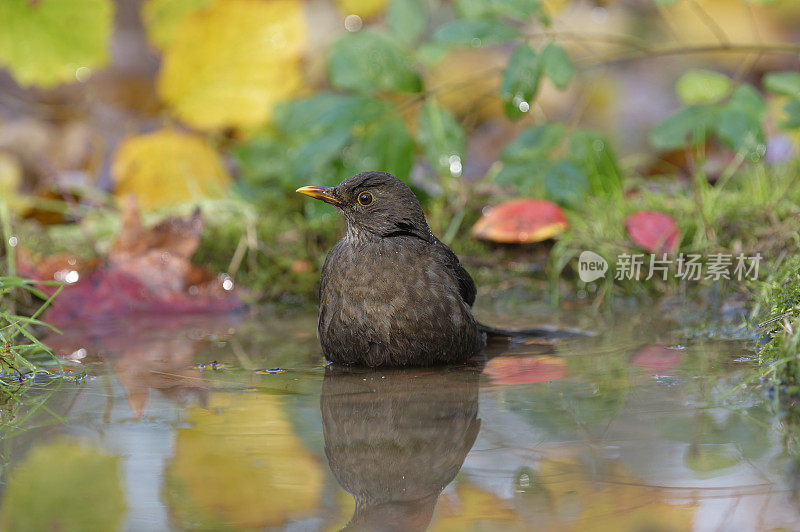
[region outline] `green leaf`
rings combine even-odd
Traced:
[[[761,96],[752,86],[745,84],[737,88],[729,100],[720,110],[715,127],[718,137],[727,145],[736,151],[744,154],[751,158],[759,158],[763,156],[766,150],[766,138],[762,124],[762,119],[766,109],[766,104]]]
[[[708,106],[694,106],[685,108],[658,123],[651,132],[650,139],[654,147],[660,150],[673,150],[690,144],[692,145],[704,142],[716,121],[718,110],[716,106],[710,105]]]
[[[736,88],[731,96],[729,103],[740,107],[759,119],[762,118],[767,109],[767,104],[759,92],[755,88],[748,84],[743,84]]]
[[[253,185],[258,185],[260,190],[267,190],[277,186],[281,191],[290,189],[295,183],[290,174],[287,157],[287,147],[282,141],[285,137],[272,130],[268,130],[235,147],[232,151],[237,170],[244,182]]]
[[[537,92],[541,75],[541,66],[539,57],[533,48],[526,44],[522,44],[515,49],[504,73],[501,88],[501,93],[506,113],[512,119],[518,118],[527,112]]]
[[[355,33],[348,33],[333,44],[329,64],[329,75],[332,85],[338,88],[364,92],[379,90],[391,90],[403,92],[419,92],[422,87],[421,78],[413,67],[410,56],[399,47],[394,40],[383,34],[373,31],[366,30]]]
[[[478,19],[476,20],[456,20],[441,25],[435,32],[433,37],[436,42],[453,46],[468,46],[477,47],[500,43],[512,40],[520,36],[520,32],[515,28],[493,19]]]
[[[108,44],[114,17],[114,6],[110,0],[35,1],[27,0],[1,0],[0,5],[0,65],[5,65],[17,82],[23,85],[34,85],[44,88],[50,88],[64,82],[73,82],[85,72],[87,76],[94,70],[106,64],[108,57]],[[78,72],[79,67],[90,70]]]
[[[727,448],[722,445],[706,445],[702,446],[693,446],[688,448],[685,455],[685,465],[697,473],[706,473],[732,467],[738,464],[741,460],[733,450]]]
[[[425,42],[418,47],[415,55],[417,60],[424,65],[429,66],[434,65],[443,59],[449,50],[449,46],[445,44],[437,42]]]
[[[519,195],[544,196],[544,179],[547,172],[551,167],[552,163],[546,160],[535,160],[533,161],[504,163],[500,171],[494,178],[494,182],[500,185],[510,185],[515,187]]]
[[[233,150],[244,182],[259,187],[262,195],[268,196],[274,188],[284,192],[313,181],[322,184],[335,184],[345,169],[368,166],[394,169],[399,173],[407,170],[410,164],[407,155],[411,141],[395,105],[389,102],[364,96],[350,96],[323,93],[282,103],[276,107],[272,127],[237,146]],[[314,216],[324,211],[310,207],[305,212]]]
[[[391,0],[388,7],[387,20],[389,27],[392,31],[393,35],[401,42],[405,44],[410,44],[416,42],[425,30],[427,26],[428,17],[427,6],[424,0]]]
[[[768,74],[764,77],[763,84],[766,89],[776,94],[788,96],[793,98],[800,99],[800,73],[789,71],[783,72],[773,72]]]
[[[676,3],[679,0],[653,0],[654,5],[665,6],[663,7],[669,6]]]
[[[731,79],[722,74],[715,72],[706,70],[692,69],[683,74],[678,81],[676,85],[676,91],[679,98],[682,102],[688,105],[715,103],[723,99],[731,91],[732,85]]]
[[[725,106],[719,114],[716,128],[717,134],[723,142],[736,151],[744,153],[751,157],[761,157],[766,151],[766,142],[761,122],[743,109],[736,106]]]
[[[322,135],[302,143],[290,152],[290,170],[297,182],[312,180],[319,175],[325,175],[325,168],[340,157],[344,148],[352,138],[352,130],[346,126],[334,128]]]
[[[592,194],[599,196],[607,196],[622,193],[622,174],[615,156],[607,140],[597,133],[583,130],[575,131],[570,141],[570,157],[574,164],[580,168],[587,176]]]
[[[558,144],[562,140],[564,131],[563,125],[556,123],[526,128],[509,144],[504,148],[501,154],[502,159],[507,162],[527,162],[539,160],[547,158],[549,154]]]
[[[588,179],[584,172],[570,161],[560,161],[550,168],[545,177],[545,193],[547,198],[559,204],[570,206],[576,206],[582,203],[589,189]]]
[[[565,89],[574,75],[575,69],[571,60],[564,48],[554,43],[549,43],[541,52],[544,73],[554,84],[559,89]]]
[[[457,0],[455,4],[456,10],[460,17],[473,19],[480,18],[507,17],[519,20],[526,20],[534,16],[541,17],[543,14],[540,0]]]
[[[288,134],[302,134],[306,136],[312,136],[315,132],[345,125],[350,126],[354,125],[359,121],[366,121],[376,118],[384,109],[383,105],[368,97],[343,95],[326,93],[322,93],[311,96],[299,98],[278,104],[274,110],[273,121],[277,128]]]
[[[781,124],[781,128],[789,129],[800,128],[800,100],[792,99],[783,108],[786,118]]]
[[[466,150],[466,134],[453,115],[430,99],[420,110],[418,117],[418,142],[431,165],[442,175],[460,176]]]
[[[383,120],[373,126],[365,129],[350,149],[346,151],[343,159],[346,175],[352,175],[363,171],[376,170],[386,171],[404,180],[410,175],[415,156],[415,144],[402,118],[397,115]]]

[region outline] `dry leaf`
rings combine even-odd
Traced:
[[[154,209],[199,200],[204,198],[221,196],[231,180],[218,155],[202,137],[178,132],[168,128],[152,133],[129,138],[121,144],[114,156],[111,172],[115,185],[114,195],[119,199],[135,194],[142,209]]]
[[[341,11],[346,15],[354,14],[364,19],[373,17],[385,11],[388,1],[389,0],[336,0]]]
[[[307,33],[302,4],[299,0],[218,0],[206,9],[193,12],[180,25],[165,52],[157,86],[160,96],[173,107],[177,116],[196,127],[207,129],[231,127],[249,129],[267,122],[270,118],[274,104],[295,95],[302,87],[300,59],[307,46]]]
[[[211,393],[208,408],[192,408],[188,414],[188,427],[177,430],[173,457],[166,468],[164,489],[172,512],[181,529],[198,522],[225,523],[236,529],[260,529],[283,526],[314,511],[318,506],[325,478],[319,462],[305,449],[291,422],[282,397],[275,395],[248,393]]]
[[[129,201],[123,216],[123,227],[104,264],[78,261],[69,255],[58,255],[35,260],[22,249],[18,255],[18,271],[23,276],[40,280],[58,280],[69,282],[42,318],[57,327],[99,319],[106,320],[134,315],[221,314],[240,309],[243,305],[229,277],[213,273],[191,264],[190,259],[197,247],[202,231],[203,223],[198,212],[186,220],[172,216],[151,228],[143,228],[135,202]],[[47,294],[53,293],[55,287],[42,285],[41,290]]]
[[[78,75],[78,69],[85,68],[87,74],[106,63],[108,43],[114,16],[114,8],[111,0],[34,1],[30,0],[3,0],[0,4],[0,64],[6,65],[19,84],[49,88],[65,82],[75,82]]]
[[[142,7],[141,15],[149,41],[155,46],[162,49],[169,45],[181,24],[190,14],[211,4],[211,0],[147,0]]]

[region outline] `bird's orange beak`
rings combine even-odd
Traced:
[[[344,203],[340,199],[335,196],[333,187],[313,186],[304,186],[296,190],[296,192],[300,193],[338,207]]]

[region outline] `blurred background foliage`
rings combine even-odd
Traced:
[[[435,232],[462,254],[478,278],[490,276],[480,267],[500,261],[527,274],[541,270],[544,259],[555,289],[581,249],[593,249],[613,263],[618,253],[637,249],[622,229],[625,215],[643,208],[659,209],[676,219],[681,235],[678,252],[779,252],[798,243],[797,130],[800,126],[800,5],[790,0],[110,0],[6,0],[0,4],[0,187],[20,245],[46,254],[66,250],[81,256],[104,257],[119,226],[118,204],[133,193],[149,219],[201,206],[207,226],[195,261],[229,273],[263,299],[295,301],[313,294],[322,256],[340,232],[341,222],[331,208],[292,193],[306,184],[332,185],[361,170],[387,170],[405,180],[419,194]],[[520,196],[545,198],[564,206],[570,227],[554,245],[503,249],[473,241],[467,231],[485,205]],[[604,295],[616,289],[610,278],[591,290]],[[637,290],[664,289],[656,280]]]

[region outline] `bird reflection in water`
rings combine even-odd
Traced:
[[[458,473],[479,432],[478,395],[480,368],[472,366],[416,369],[375,370],[327,367],[323,382],[320,403],[326,454],[331,470],[342,487],[354,496],[356,507],[347,528],[355,530],[425,530],[430,522],[440,493]]]

